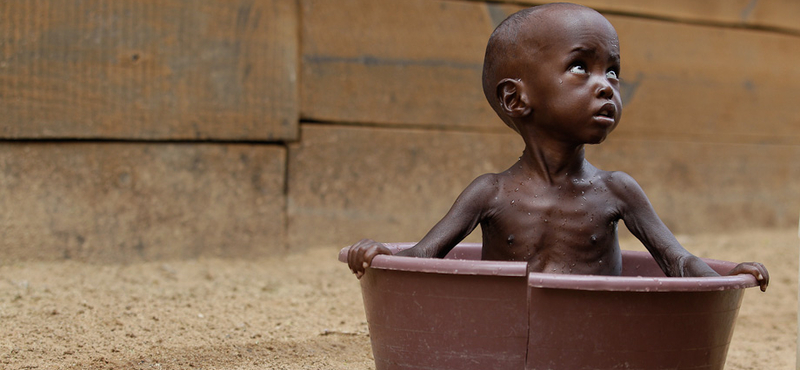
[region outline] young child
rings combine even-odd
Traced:
[[[620,62],[619,42],[615,29],[600,13],[583,6],[559,3],[528,8],[512,15],[498,26],[488,41],[483,70],[483,89],[489,103],[504,122],[521,136],[526,145],[518,162],[502,173],[481,175],[466,188],[443,219],[414,247],[397,253],[404,256],[442,258],[480,223],[482,231],[482,259],[528,261],[528,271],[554,273],[616,275],[621,273],[621,254],[617,236],[617,226],[620,219],[653,256],[667,276],[718,276],[707,264],[684,249],[657,215],[641,188],[632,177],[624,173],[599,170],[584,159],[584,144],[600,144],[618,124],[622,111],[619,88]],[[377,254],[392,254],[384,245],[371,240],[362,240],[350,247],[348,262],[350,269],[360,278]],[[728,274],[754,274],[764,292],[770,280],[766,269],[761,263],[741,263]]]

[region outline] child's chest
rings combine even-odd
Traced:
[[[523,251],[532,253],[554,248],[578,252],[609,248],[616,245],[616,229],[620,214],[618,204],[608,190],[603,187],[592,184],[571,184],[567,186],[516,186],[512,187],[504,186],[497,195],[491,211],[486,219],[481,222],[485,240],[498,248],[501,244],[510,251],[516,252]]]

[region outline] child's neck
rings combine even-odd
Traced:
[[[584,153],[584,147],[582,144],[577,146],[539,145],[531,145],[531,143],[526,143],[526,147],[520,159],[519,163],[522,171],[530,177],[534,177],[539,178],[551,184],[556,184],[569,181],[582,173],[585,160]]]

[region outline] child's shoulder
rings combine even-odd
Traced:
[[[469,191],[478,192],[486,194],[493,193],[498,191],[502,188],[504,181],[502,174],[494,173],[487,173],[479,176],[472,181],[464,191]]]
[[[519,182],[519,176],[507,170],[499,173],[486,173],[475,178],[469,186],[487,191],[495,192],[500,191],[508,186],[512,186],[515,182]]]
[[[485,204],[490,203],[497,199],[503,193],[502,189],[506,188],[510,180],[508,175],[504,173],[486,173],[475,178],[465,189],[462,193],[460,198],[465,198],[472,202],[477,202]]]
[[[595,174],[594,177],[599,180],[603,183],[613,187],[620,186],[625,186],[636,183],[635,179],[630,175],[625,172],[621,171],[607,171],[598,169]]]
[[[451,209],[451,213],[456,211],[462,214],[481,214],[494,208],[501,193],[503,186],[502,176],[499,174],[487,173],[476,178],[466,187],[458,197]]]
[[[637,198],[645,195],[641,187],[635,179],[630,175],[621,171],[608,171],[598,170],[595,176],[598,185],[604,187],[619,199],[628,200],[632,197]]]

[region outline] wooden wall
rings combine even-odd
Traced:
[[[506,3],[459,0],[33,0],[0,3],[0,237],[1,263],[14,260],[71,258],[94,261],[146,260],[206,256],[256,256],[315,246],[342,246],[366,236],[387,241],[417,241],[444,214],[460,191],[479,173],[504,171],[521,153],[522,141],[501,123],[485,102],[479,82],[485,42],[497,22],[531,2]],[[624,113],[620,126],[605,143],[587,149],[587,158],[600,168],[625,170],[641,183],[662,217],[677,234],[745,228],[795,227],[800,207],[800,111],[796,109],[800,92],[800,22],[800,4],[790,0],[681,1],[588,0],[580,2],[603,12],[618,30],[621,42]]]

